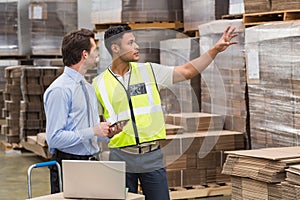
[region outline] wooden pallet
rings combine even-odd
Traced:
[[[19,60],[23,60],[28,59],[28,56],[24,55],[9,55],[5,54],[4,56],[4,54],[0,54],[0,59],[6,60],[10,59]]]
[[[155,22],[143,23],[145,22],[140,23],[134,22],[136,23],[128,23],[129,26],[133,29],[143,29],[154,28],[171,29],[178,29],[183,28],[183,23],[181,22]]]
[[[200,35],[199,30],[195,30],[193,31],[188,31],[182,32],[184,33],[178,32],[178,35],[177,33],[176,38],[180,38],[193,37],[200,37]]]
[[[32,59],[61,59],[62,57],[62,55],[52,54],[40,54],[36,55],[30,55],[29,58]]]
[[[40,57],[55,58],[61,58],[62,56],[60,48],[58,48],[56,49],[51,50],[51,49],[46,50],[48,49],[33,50],[32,55],[29,57],[36,57],[34,58]]]
[[[222,184],[212,184],[195,186],[187,187],[182,187],[170,188],[170,197],[172,200],[187,199],[191,199],[205,197],[224,196],[230,196],[231,194],[231,184],[229,183],[226,183]]]
[[[105,30],[111,27],[121,25],[125,25],[125,23],[108,23],[106,24],[94,24],[95,31],[96,30]]]
[[[27,139],[27,141],[21,141],[21,144],[24,148],[25,149],[34,153],[37,155],[42,157],[46,159],[50,159],[52,155],[50,153],[48,150],[48,147],[43,144],[38,140],[37,136],[28,136]]]
[[[150,29],[154,28],[167,29],[179,29],[183,28],[183,22],[129,22],[127,23],[121,23],[103,24],[95,24],[94,26],[96,30],[105,30],[113,26],[122,25],[126,24],[130,26],[132,30],[133,29]]]
[[[20,144],[16,143],[12,143],[12,144],[7,142],[3,140],[1,140],[0,143],[0,147],[3,151],[18,150],[23,150],[23,146]]]
[[[251,26],[263,24],[270,22],[287,21],[295,21],[300,20],[300,10],[285,10],[283,11],[274,11],[270,12],[254,13],[244,14],[243,17],[243,21],[245,26]]]
[[[224,15],[223,14],[222,19],[242,19],[243,18],[243,14],[233,14],[231,15]]]

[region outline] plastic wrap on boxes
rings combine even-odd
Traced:
[[[253,27],[246,29],[246,40],[247,74],[249,90],[249,102],[251,139],[253,148],[288,146],[299,146],[299,136],[300,132],[299,121],[300,106],[299,102],[300,96],[299,89],[300,73],[299,69],[300,63],[300,22],[281,22],[273,23]]]
[[[136,38],[137,43],[139,46],[139,50],[140,58],[139,62],[149,62],[160,63],[160,41],[175,38],[177,32],[167,29],[136,29],[138,30],[133,30],[133,32]],[[111,63],[112,59],[106,48],[104,44],[104,39],[103,41],[104,34],[103,32],[99,32],[97,36],[98,37],[100,41],[99,45],[100,59],[100,64],[98,72],[101,72],[105,70]],[[103,53],[103,55],[100,54]]]
[[[189,38],[178,38],[166,40],[160,42],[160,49],[161,51],[160,56],[161,64],[168,65],[176,66],[177,65],[182,65],[191,60],[198,57],[200,53],[199,50],[199,38],[193,38],[187,37]]]
[[[39,59],[34,59],[33,61],[33,65],[36,66],[53,66],[64,67],[63,61],[62,58],[48,58],[50,59],[44,58],[37,58]]]
[[[102,23],[100,24],[109,23],[121,23],[122,21],[122,0],[92,0],[92,7],[91,20],[92,24],[97,24]]]
[[[96,36],[99,42],[99,47],[98,45],[99,51],[99,60],[98,73],[100,73],[104,71],[110,64],[111,66],[112,59],[110,54],[106,48],[105,46],[104,39],[104,32],[97,32]]]
[[[140,61],[145,62],[143,61],[151,62],[160,63],[160,41],[169,39],[173,38],[177,38],[176,37],[177,32],[169,29],[140,29],[138,30],[134,30],[135,37],[138,44],[139,45]]]
[[[200,95],[200,77],[196,76],[194,82],[196,83],[192,86],[193,80],[188,80],[175,84],[161,93],[162,103],[167,113],[192,112],[196,112],[200,110],[199,106],[199,102],[198,95]],[[178,38],[174,39],[165,40],[160,42],[160,60],[161,64],[171,66],[175,66],[182,65],[200,56],[199,47],[199,38]]]
[[[27,9],[29,2],[28,0],[24,0],[20,1],[16,0],[0,0],[0,28],[1,26],[0,35],[0,55],[6,56],[17,55],[25,55],[29,52],[30,48],[29,43],[29,31],[28,24]]]
[[[72,30],[77,29],[78,20],[77,9],[77,0],[69,0],[65,1],[61,0],[42,0],[38,1],[32,0],[28,8],[29,12],[28,15],[30,20],[31,38],[31,49],[33,55],[61,55],[61,44],[63,36],[67,33]]]
[[[1,43],[1,50],[8,49],[13,50],[18,48],[17,24],[18,16],[18,3],[17,1],[11,2],[6,2],[8,1],[4,2],[0,2],[0,11],[1,9],[0,15],[2,20],[0,22],[2,28],[1,29],[0,39]]]
[[[92,30],[94,28],[92,23],[91,22],[92,4],[92,0],[77,0],[78,18],[78,28],[86,28]]]
[[[272,10],[275,11],[289,10],[293,10],[300,9],[300,1],[298,0],[272,0]]]
[[[3,93],[3,89],[0,89],[0,112],[1,110],[0,114],[1,112],[0,116],[0,120],[3,121],[4,118],[2,114],[2,110],[4,107],[4,100]]]
[[[253,13],[266,12],[271,11],[272,0],[244,0],[245,12],[246,13]]]
[[[236,32],[240,35],[232,40],[238,41],[240,43],[231,46],[225,51],[218,55],[210,66],[201,73],[201,104],[202,113],[203,112],[219,114],[225,117],[225,129],[238,131],[247,132],[247,115],[246,84],[246,68],[244,56],[244,27],[241,19],[236,20],[218,20],[204,24],[199,26],[200,38],[200,53],[202,54],[211,48],[221,37],[225,28],[229,25],[236,27]]]
[[[184,30],[187,31],[191,31],[198,30],[198,25],[206,23],[214,20],[221,19],[222,15],[227,15],[229,11],[229,0],[183,0],[183,8],[184,26]]]
[[[123,7],[122,18],[124,22],[141,22],[164,21],[171,21],[169,22],[181,21],[183,20],[182,5],[182,0],[162,0],[158,1],[140,0],[139,1],[133,0],[123,0],[122,3],[123,3]]]
[[[243,14],[245,12],[244,7],[244,0],[230,0],[229,9],[229,14],[232,15],[239,14]]]
[[[93,9],[92,9],[91,20],[93,24],[117,23],[138,22],[154,22],[152,21],[160,22],[162,21],[167,22],[183,21],[182,0],[163,0],[159,1],[139,0],[140,1],[132,0],[92,0]]]

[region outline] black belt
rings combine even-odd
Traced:
[[[55,149],[54,155],[55,153],[57,158],[72,160],[100,160],[99,158],[99,154],[95,153],[97,154],[91,155],[77,155],[63,152],[59,150]]]

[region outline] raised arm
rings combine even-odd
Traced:
[[[228,26],[223,33],[222,37],[219,40],[215,45],[204,54],[199,57],[180,66],[176,66],[174,69],[173,80],[174,83],[190,79],[200,73],[214,60],[218,53],[225,51],[230,45],[239,43],[236,41],[231,41],[231,39],[237,36],[238,36],[238,34],[234,32],[236,28],[235,27],[231,28],[232,27]]]

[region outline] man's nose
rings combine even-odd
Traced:
[[[139,46],[136,42],[135,45],[135,49],[139,50]]]

